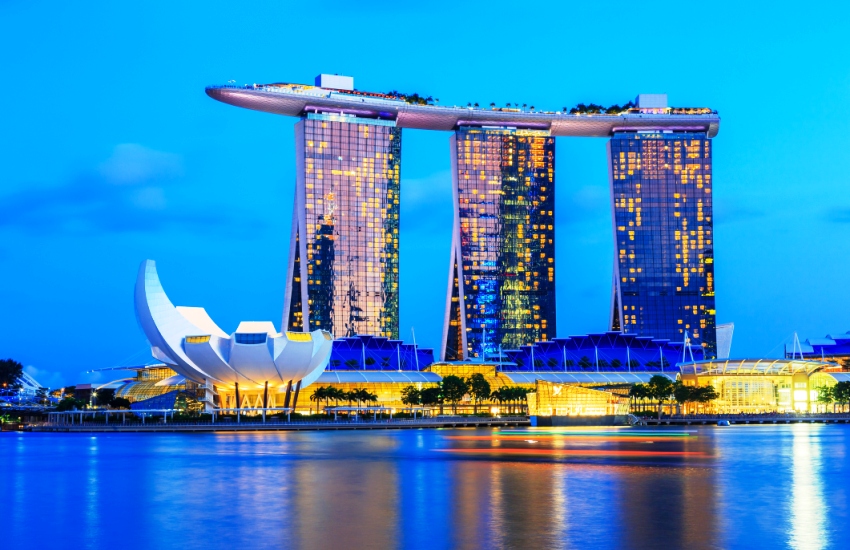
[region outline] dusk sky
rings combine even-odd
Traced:
[[[850,165],[850,53],[848,4],[842,2],[752,6],[748,3],[628,2],[587,3],[449,2],[146,2],[142,3],[0,0],[0,48],[3,52],[0,214],[0,357],[18,359],[44,385],[53,387],[92,380],[85,370],[150,362],[150,352],[133,312],[133,288],[140,261],[156,259],[164,288],[175,305],[203,306],[227,333],[242,320],[281,320],[295,174],[294,119],[235,108],[206,97],[204,86],[224,83],[311,82],[318,72],[352,75],[358,89],[383,92],[394,90],[432,95],[445,105],[524,103],[552,111],[584,102],[624,104],[640,93],[667,93],[671,105],[717,108],[723,122],[713,146],[717,323],[735,322],[732,356],[779,356],[795,330],[803,339],[850,330]],[[608,322],[613,253],[605,139],[557,138],[556,219],[558,336],[604,331]],[[439,348],[445,302],[452,218],[449,132],[403,131],[401,211],[401,336],[408,340],[413,326],[420,346]]]

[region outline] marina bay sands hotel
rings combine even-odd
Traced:
[[[548,112],[518,107],[441,106],[416,94],[374,93],[355,90],[352,77],[320,75],[312,85],[282,83],[208,87],[205,93],[218,101],[254,110],[300,118],[295,126],[296,182],[283,325],[289,331],[327,330],[337,337],[367,334],[399,338],[399,235],[402,128],[450,131],[454,215],[441,360],[494,359],[501,351],[556,337],[555,288],[555,138],[561,136],[607,138],[615,246],[610,330],[701,345],[707,359],[716,355],[712,193],[712,140],[719,132],[719,116],[708,108],[669,108],[665,95],[641,95],[624,106],[579,105],[569,112]]]

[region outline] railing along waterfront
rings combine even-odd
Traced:
[[[640,424],[712,424],[722,420],[737,424],[794,423],[804,422],[809,423],[817,422],[822,423],[850,423],[850,413],[802,413],[740,413],[718,414],[697,414],[675,415],[662,414],[660,418],[655,414],[638,414],[632,413],[637,419]]]

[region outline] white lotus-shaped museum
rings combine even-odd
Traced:
[[[209,384],[226,387],[266,387],[286,385],[303,388],[316,380],[329,363],[333,337],[326,331],[316,330],[311,333],[277,332],[272,322],[242,322],[234,334],[228,335],[217,326],[202,307],[175,307],[167,297],[161,285],[154,260],[145,260],[140,267],[135,288],[135,309],[138,320],[151,346],[154,357],[163,362],[179,374],[199,384]]]

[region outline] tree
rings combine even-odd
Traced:
[[[480,401],[489,399],[491,392],[491,387],[484,377],[482,373],[476,373],[471,375],[467,382],[470,394],[474,399],[474,414],[477,414],[477,407]]]
[[[20,363],[12,359],[7,359],[3,360],[0,360],[0,385],[5,389],[17,390],[21,388],[21,384],[20,379],[23,373],[23,365]]]
[[[114,409],[131,409],[131,404],[129,400],[125,398],[121,397],[115,397],[109,401],[109,406]]]
[[[422,404],[422,392],[414,386],[410,385],[402,389],[401,394],[401,399],[402,403],[411,406],[413,406]]]
[[[672,394],[677,404],[677,412],[681,412],[681,407],[694,400],[697,394],[696,389],[694,386],[685,385],[682,381],[678,380],[673,384]]]
[[[310,400],[317,403],[317,414],[318,412],[318,407],[320,402],[327,399],[327,389],[322,386],[316,387],[313,393],[310,397]]]
[[[430,387],[421,390],[421,401],[423,405],[428,406],[440,405],[441,407],[440,413],[442,414],[442,406],[443,400],[440,387]]]
[[[647,384],[637,383],[630,388],[629,393],[629,397],[634,400],[639,400],[643,403],[646,399],[650,397],[650,390]]]
[[[615,369],[617,369],[621,367],[622,366],[622,362],[618,359],[617,360],[616,358],[611,361],[611,367]]]
[[[66,397],[61,401],[57,404],[56,411],[61,412],[65,411],[80,410],[86,407],[86,403],[82,400],[76,399],[72,397]]]
[[[653,375],[650,379],[648,383],[650,390],[651,397],[657,401],[658,405],[658,418],[660,419],[664,402],[668,401],[673,391],[674,385],[672,381],[668,377],[660,375]]]
[[[850,382],[846,381],[836,383],[833,387],[833,396],[836,403],[841,407],[843,413],[844,406],[850,403]]]
[[[96,391],[94,395],[95,395],[95,405],[99,407],[102,406],[109,406],[114,398],[115,396],[115,389],[105,388]]]
[[[328,386],[330,387],[325,388],[326,392],[326,401],[333,400],[338,405],[339,401],[348,399],[348,392],[334,387]],[[327,409],[327,402],[326,407]]]
[[[587,369],[591,367],[591,362],[587,356],[582,356],[577,365],[583,369]]]
[[[357,390],[350,390],[348,391],[340,391],[341,395],[338,398],[348,401],[348,405],[350,408],[357,397]]]
[[[442,379],[442,395],[444,400],[452,404],[453,408],[453,413],[456,414],[456,404],[466,395],[469,390],[469,386],[466,380],[460,377],[453,375],[448,375]]]
[[[522,402],[526,401],[526,396],[532,389],[516,386],[515,387],[507,388],[509,396],[509,400],[519,406],[520,412],[523,410],[523,406]]]
[[[698,403],[704,405],[718,398],[719,395],[713,386],[709,385],[705,386],[700,386],[695,388],[695,393],[694,400]]]
[[[834,394],[833,387],[829,386],[825,386],[818,389],[817,403],[824,405],[826,409],[830,403],[834,403]]]
[[[505,403],[512,404],[516,404],[525,399],[526,394],[530,392],[530,389],[517,386],[513,387],[502,387],[496,390],[491,394],[491,398],[497,401],[501,404]],[[515,408],[509,408],[509,413],[515,412]]]
[[[353,390],[353,397],[357,402],[359,407],[362,403],[372,403],[377,401],[377,395],[373,394],[365,389],[361,388],[359,389]]]

